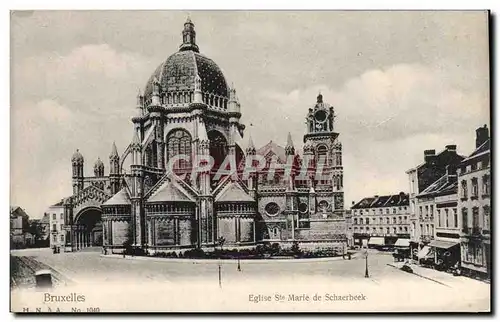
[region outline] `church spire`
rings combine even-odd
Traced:
[[[317,103],[323,103],[323,97],[320,91],[317,97]]]
[[[287,138],[287,143],[285,149],[285,153],[288,155],[295,155],[295,151],[291,135],[291,134],[289,131]]]
[[[184,28],[182,32],[182,36],[183,42],[179,50],[182,51],[186,51],[190,50],[195,52],[199,52],[199,48],[196,44],[196,33],[194,27],[194,25],[191,20],[189,16],[188,16],[186,21],[184,24]]]
[[[112,150],[110,155],[110,159],[115,157],[119,157],[118,156],[117,148],[115,142],[113,142],[112,146]]]
[[[256,151],[252,138],[251,134],[250,133],[249,138],[248,145],[246,149],[246,154],[249,155],[253,155],[257,152]]]

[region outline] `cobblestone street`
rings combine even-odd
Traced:
[[[139,288],[151,296],[157,292],[156,288],[187,291],[201,288],[205,291],[219,292],[218,270],[221,263],[221,281],[222,289],[227,292],[236,292],[243,286],[249,288],[249,293],[270,289],[271,284],[273,291],[293,288],[297,292],[303,289],[327,290],[332,288],[336,291],[362,292],[376,296],[384,295],[389,306],[396,299],[401,302],[402,308],[418,307],[417,300],[438,307],[446,307],[450,310],[466,302],[470,307],[489,308],[489,284],[463,277],[458,277],[445,273],[433,271],[431,278],[439,282],[401,271],[393,266],[392,256],[384,253],[371,253],[368,258],[369,278],[365,278],[365,260],[363,255],[348,261],[341,258],[329,259],[283,260],[244,260],[240,262],[241,271],[237,270],[238,265],[237,261],[197,260],[179,260],[148,258],[109,256],[103,256],[97,251],[54,254],[45,250],[15,252],[20,256],[33,256],[36,260],[49,266],[81,286],[104,292],[113,289],[117,298]],[[380,302],[377,307],[383,310],[384,304]],[[166,295],[161,291],[162,297]]]

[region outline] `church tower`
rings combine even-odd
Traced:
[[[84,183],[84,159],[82,155],[79,151],[78,148],[75,153],[73,155],[71,160],[72,162],[72,175],[73,195],[74,195],[78,194],[82,189],[83,191]]]
[[[118,154],[117,149],[115,142],[113,142],[112,149],[111,153],[109,157],[110,167],[110,191],[111,195],[112,195],[116,194],[119,190],[120,186],[120,158]]]
[[[327,206],[326,202],[318,207],[328,208],[324,209],[340,215],[344,209],[343,182],[342,149],[342,145],[338,139],[339,133],[335,131],[334,121],[336,117],[334,107],[324,103],[322,93],[318,94],[316,103],[313,107],[309,109],[306,119],[307,130],[304,136],[304,152],[312,157],[314,161],[313,165],[315,172],[314,178],[311,181],[311,188],[317,195],[323,187],[323,190],[333,191],[333,196]]]

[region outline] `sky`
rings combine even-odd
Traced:
[[[121,154],[132,139],[133,127],[130,119],[135,113],[136,96],[158,65],[179,49],[183,24],[188,14],[195,25],[200,52],[214,60],[222,70],[228,82],[235,86],[241,105],[243,121],[257,148],[272,140],[284,146],[289,131],[297,149],[301,150],[307,110],[314,106],[318,92],[322,93],[324,101],[334,106],[337,116],[335,125],[343,146],[344,183],[346,207],[364,197],[408,191],[409,184],[405,171],[421,163],[424,149],[444,150],[445,145],[456,144],[461,155],[471,154],[475,146],[475,129],[489,122],[489,62],[487,13],[479,11],[391,11],[272,11],[34,11],[19,11],[11,13],[11,204],[22,206],[32,218],[40,218],[48,206],[71,194],[71,157],[77,147],[85,158],[85,175],[92,175],[94,162],[99,157],[104,161],[106,175],[109,170],[108,158],[114,140]]]

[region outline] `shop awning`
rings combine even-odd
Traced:
[[[368,243],[368,245],[385,245],[384,238],[382,237],[371,237]]]
[[[418,252],[417,256],[419,259],[427,257],[431,252],[431,247],[427,246],[425,246]]]
[[[427,245],[429,246],[444,249],[448,249],[454,246],[458,245],[458,243],[456,242],[445,241],[439,240],[433,240]]]
[[[410,240],[408,239],[403,238],[399,238],[394,245],[394,246],[399,247],[409,247],[410,245]]]

